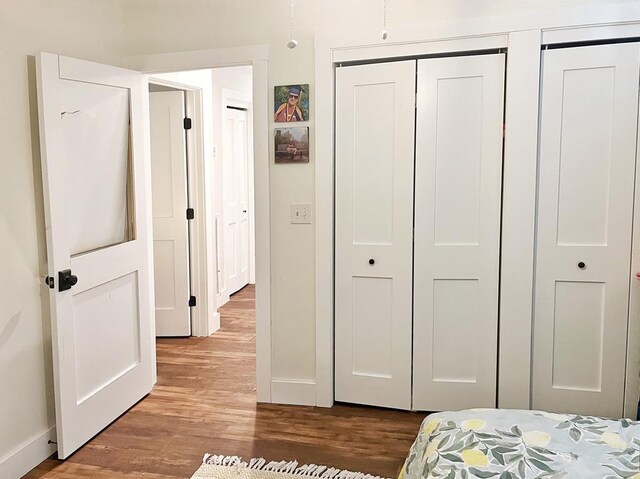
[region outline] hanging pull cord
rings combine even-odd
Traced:
[[[292,49],[296,47],[298,43],[293,37],[294,29],[294,0],[291,0],[290,7],[290,39],[286,46],[291,49]]]
[[[388,35],[387,30],[387,0],[383,0],[383,21],[382,40],[386,40]]]

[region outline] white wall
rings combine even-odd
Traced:
[[[35,85],[33,76],[34,60],[28,58],[42,50],[117,65],[121,63],[123,30],[121,1],[95,0],[88,2],[81,0],[0,0],[0,75],[2,87],[0,94],[0,236],[0,376],[0,477],[12,478],[25,472],[24,468],[31,468],[54,451],[47,443],[50,428],[55,424],[54,412],[48,294],[39,277],[46,275],[46,256]]]
[[[290,225],[289,220],[289,204],[295,202],[313,203],[314,195],[314,61],[313,35],[317,33],[339,33],[378,32],[382,30],[382,0],[353,0],[340,2],[333,0],[297,1],[295,5],[295,37],[300,44],[294,51],[286,48],[289,32],[289,0],[257,0],[242,2],[199,0],[125,0],[125,32],[127,55],[194,50],[267,43],[269,47],[270,85],[301,83],[311,83],[310,163],[305,165],[277,165],[271,164],[271,181],[272,339],[272,373],[274,379],[315,382],[315,303],[314,226]],[[529,13],[548,14],[552,19],[554,9],[581,8],[597,5],[615,5],[632,2],[621,0],[391,0],[388,6],[389,41],[393,41],[393,34],[410,25],[428,25],[475,18]]]

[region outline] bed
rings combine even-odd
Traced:
[[[398,479],[473,479],[477,478],[514,479],[574,479],[604,479],[625,478],[640,479],[640,423],[628,420],[610,420],[587,416],[554,414],[538,411],[497,410],[473,410],[437,413],[425,418]]]

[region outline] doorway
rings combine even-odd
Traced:
[[[229,300],[230,295],[255,282],[255,226],[253,174],[253,149],[252,66],[174,72],[154,75],[149,78],[149,99],[154,231],[154,251],[156,314],[156,335],[160,337],[187,336],[208,336],[220,329],[220,316],[217,310]]]

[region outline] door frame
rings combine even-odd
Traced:
[[[245,109],[247,114],[247,138],[253,138],[254,125],[252,100],[251,96],[243,92],[226,88],[221,88],[221,108],[219,121],[222,129],[223,138],[225,133],[225,113],[228,106],[236,107]],[[254,192],[255,186],[254,163],[249,161],[247,174],[248,188],[248,202],[250,206],[248,219],[249,223],[248,231],[249,237],[249,284],[255,284],[255,260],[255,211],[251,206],[255,204],[255,196]],[[218,306],[220,306],[229,301],[229,295],[226,287],[219,290]],[[226,284],[226,272],[223,258],[218,257],[219,264],[225,278],[225,286]],[[224,137],[218,146],[217,156],[224,155]],[[247,150],[250,159],[254,154],[254,149],[253,142],[249,141]],[[224,232],[217,235],[219,244],[223,244],[222,255],[224,255],[224,241],[220,242],[220,238],[224,238]],[[218,216],[222,217],[222,227],[224,227],[224,206]]]
[[[128,68],[140,71],[151,76],[155,73],[167,73],[181,71],[248,65],[252,65],[254,173],[255,177],[254,192],[255,237],[260,239],[255,242],[256,318],[256,382],[258,402],[271,402],[271,292],[270,237],[270,189],[269,120],[270,116],[269,99],[269,49],[267,45],[250,46],[170,53],[129,56],[123,58],[123,65]],[[206,229],[210,238],[213,226],[209,224]]]
[[[537,179],[538,129],[541,51],[547,44],[640,37],[640,8],[636,5],[616,5],[585,8],[559,8],[550,12],[491,17],[467,21],[389,28],[389,41],[383,42],[376,33],[315,35],[315,126],[316,276],[316,401],[317,406],[332,407],[334,400],[334,236],[335,68],[345,62],[368,62],[461,52],[506,48],[508,60],[506,80],[504,146],[500,291],[498,407],[529,409],[531,404],[531,360]],[[640,382],[640,352],[631,347],[631,339],[640,335],[640,304],[630,313],[624,413],[634,418],[637,404],[634,398]],[[634,259],[640,255],[640,199],[636,198],[637,205],[634,229],[632,258],[634,267],[640,268],[640,261]]]
[[[198,215],[188,224],[189,244],[189,269],[190,293],[198,298],[196,306],[190,308],[191,336],[207,336],[219,329],[219,320],[220,314],[209,304],[207,292],[212,285],[208,278],[207,266],[208,262],[206,228],[205,218],[210,214],[205,196],[205,190],[203,130],[202,89],[194,86],[150,76],[147,83],[167,87],[185,92],[185,116],[192,119],[192,134],[186,135],[187,183],[187,206],[203,212],[202,216]],[[208,313],[213,309],[213,314]]]

